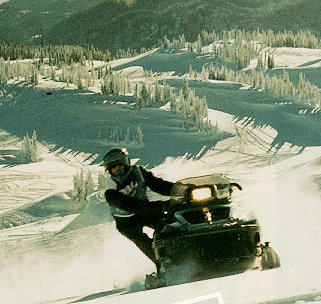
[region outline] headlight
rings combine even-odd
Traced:
[[[201,188],[197,188],[192,190],[191,193],[191,201],[194,202],[202,202],[208,200],[212,198],[212,189],[209,187],[203,187]]]

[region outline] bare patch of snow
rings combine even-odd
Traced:
[[[125,64],[150,55],[157,51],[158,50],[157,48],[152,50],[151,50],[133,57],[129,58],[127,58],[119,59],[108,62],[108,66],[112,68],[117,67],[117,66]]]
[[[281,48],[276,48],[273,52],[275,68],[281,68],[285,67],[292,68],[298,67],[301,65],[305,65],[310,62],[313,62],[317,60],[321,60],[321,50],[319,49],[296,48],[283,47]],[[320,62],[305,66],[308,67],[320,67],[321,63]]]
[[[144,70],[143,69],[141,66],[129,66],[131,67],[127,67],[117,72],[123,74],[129,77],[143,77]]]

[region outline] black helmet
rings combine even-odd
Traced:
[[[110,171],[112,168],[118,165],[123,165],[128,168],[130,167],[130,158],[128,152],[126,148],[114,148],[107,152],[108,153],[104,156],[103,161],[105,169],[106,170]]]

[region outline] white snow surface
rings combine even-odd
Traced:
[[[297,67],[301,65],[305,64],[309,62],[318,61],[307,66],[312,67],[321,67],[321,50],[319,49],[294,48],[288,47],[283,47],[281,48],[276,48],[273,52],[275,67]]]
[[[235,123],[232,115],[209,109],[210,121],[218,123],[221,129],[235,135],[219,142],[198,159],[191,159],[187,155],[166,158],[162,164],[151,169],[156,175],[172,181],[187,177],[217,172],[224,173],[243,186],[243,192],[235,192],[235,201],[255,213],[261,223],[261,240],[269,240],[281,258],[281,268],[262,272],[250,271],[240,274],[130,294],[96,298],[81,303],[163,303],[176,303],[217,292],[221,293],[226,304],[250,304],[315,292],[321,290],[321,220],[321,147],[308,147],[303,150],[286,144],[278,151],[270,146],[278,132],[269,126],[258,128],[249,125],[242,127],[240,122]],[[29,224],[0,230],[0,304],[70,303],[88,295],[119,288],[128,288],[138,282],[143,282],[146,273],[154,272],[154,265],[129,241],[118,233],[109,215],[107,221],[99,223],[90,216],[91,208],[85,215],[56,216],[45,219],[36,220]],[[68,201],[67,192],[72,189],[72,178],[82,168],[93,173],[95,179],[102,168],[90,164],[86,155],[69,151],[62,153],[50,153],[44,145],[41,149],[41,162],[33,164],[0,167],[0,215],[9,211],[14,213],[17,208],[34,204],[50,198]],[[20,139],[2,130],[0,135],[0,149],[4,151],[16,150]],[[96,212],[106,207],[102,199],[97,198],[93,203]],[[82,216],[86,225],[72,226]],[[309,60],[320,55],[311,53]],[[72,227],[67,232],[60,232],[66,227]],[[312,303],[321,303],[319,298]]]
[[[292,68],[301,68],[304,64],[304,68],[321,68],[321,50],[319,49],[296,48],[292,47],[278,47],[276,48],[270,48],[266,50],[268,54],[273,54],[274,62],[275,69]],[[243,70],[256,68],[257,64],[257,59],[252,59],[249,66]]]
[[[152,298],[154,303],[172,303],[214,292],[221,292],[226,303],[249,303],[294,295],[321,289],[321,266],[319,262],[321,251],[320,191],[314,181],[314,177],[320,176],[321,149],[319,147],[307,149],[298,155],[293,147],[270,156],[262,146],[251,142],[248,137],[253,134],[268,147],[276,133],[270,128],[259,130],[248,127],[241,137],[233,137],[222,141],[198,160],[189,160],[184,157],[178,158],[167,158],[163,164],[153,169],[154,173],[170,180],[176,180],[188,176],[208,174],[214,171],[225,173],[242,184],[245,190],[236,196],[239,202],[254,210],[262,226],[262,239],[270,240],[281,257],[282,268],[263,272],[253,271],[237,275],[104,299],[91,300],[86,303],[150,303]],[[139,250],[117,232],[112,222],[85,228],[62,234],[57,233],[74,218],[70,216],[66,218],[53,218],[31,224],[0,231],[1,265],[0,289],[1,303],[38,303],[55,299],[79,296],[120,287],[127,287],[136,280],[142,281],[145,274],[153,271],[153,265],[141,254]],[[13,202],[28,188],[21,183],[21,176],[33,191],[27,192],[25,203],[41,199],[44,187],[48,196],[70,184],[70,177],[79,164],[71,159],[64,159],[50,154],[39,163],[2,169],[1,182],[10,176],[10,183],[6,184]],[[230,116],[220,112],[212,111],[221,124],[225,123],[227,128],[232,128]],[[275,163],[277,157],[290,152],[291,157]],[[50,187],[46,189],[39,181],[46,180]],[[55,303],[69,303],[66,299]],[[245,146],[240,150],[240,140]]]

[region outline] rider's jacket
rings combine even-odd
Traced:
[[[107,189],[105,193],[105,197],[111,208],[112,216],[119,217],[130,217],[134,215],[138,209],[142,207],[148,200],[146,192],[148,188],[154,192],[158,193],[165,196],[169,196],[173,187],[174,183],[156,177],[149,171],[140,166],[132,166],[129,174],[125,181],[121,184],[110,177],[107,182]]]

